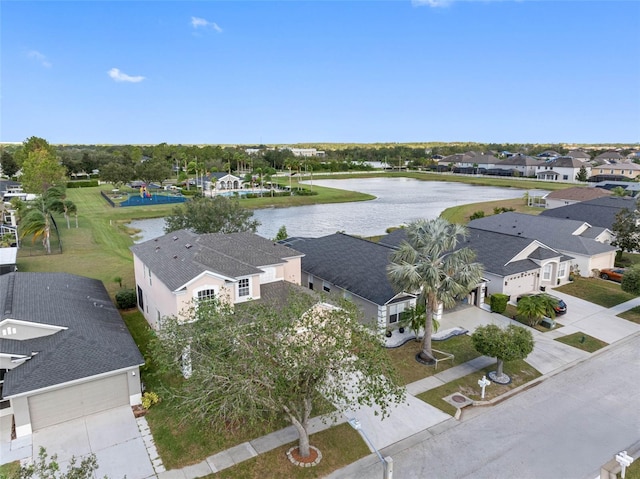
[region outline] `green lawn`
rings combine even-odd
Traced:
[[[555,288],[556,290],[588,301],[599,305],[608,308],[612,307],[635,298],[635,295],[622,291],[620,284],[596,278],[586,278],[582,277],[570,283]]]
[[[574,347],[591,353],[596,351],[608,345],[608,343],[583,333],[578,332],[573,334],[557,338],[555,340]]]
[[[230,479],[256,479],[269,478],[278,479],[282,478],[297,479],[317,478],[324,477],[331,472],[370,454],[369,449],[356,430],[347,424],[341,424],[310,436],[310,444],[318,448],[323,455],[321,462],[314,468],[301,468],[290,463],[286,456],[286,451],[298,443],[293,443],[283,446],[210,476],[211,478]]]
[[[453,354],[455,359],[443,361],[439,363],[437,369],[433,366],[429,366],[418,363],[415,359],[416,354],[420,352],[420,342],[414,341],[413,340],[398,348],[390,348],[386,350],[391,360],[396,367],[403,384],[408,384],[413,382],[433,375],[452,367],[474,359],[481,355],[473,348],[471,337],[467,335],[463,335],[450,338],[444,341],[432,341],[432,347],[438,350]]]
[[[416,397],[426,402],[450,415],[454,416],[457,409],[442,399],[454,393],[460,393],[473,400],[480,400],[481,391],[477,381],[490,372],[496,370],[495,364],[485,368],[482,370],[436,388],[420,394]],[[523,360],[509,362],[504,364],[504,372],[512,378],[512,382],[507,385],[501,385],[493,383],[486,388],[485,395],[485,400],[489,400],[497,397],[519,386],[527,383],[540,376],[540,373],[534,368],[529,365]]]
[[[627,320],[640,324],[640,306],[631,309],[625,312],[618,315],[620,317]]]

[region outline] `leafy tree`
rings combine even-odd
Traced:
[[[172,175],[171,165],[166,160],[154,159],[156,158],[139,163],[135,168],[135,174],[137,178],[143,181],[147,184],[151,183],[155,181],[161,183]]]
[[[497,370],[494,377],[500,382],[508,382],[508,376],[503,373],[503,363],[519,359],[524,359],[533,351],[534,345],[534,340],[531,331],[519,326],[510,325],[505,329],[493,324],[478,327],[472,335],[472,341],[475,349],[480,353],[487,356],[497,358]]]
[[[21,182],[25,191],[38,194],[42,194],[50,187],[62,184],[65,180],[66,169],[60,163],[57,157],[48,149],[43,148],[29,152],[25,160],[22,165],[22,171]]]
[[[115,186],[119,186],[132,180],[135,176],[135,172],[132,166],[123,164],[116,162],[112,162],[107,164],[100,169],[100,178],[104,181],[112,184]]]
[[[165,233],[182,229],[189,229],[199,234],[220,232],[227,233],[246,231],[255,232],[260,223],[256,220],[252,219],[253,215],[252,211],[241,206],[238,199],[221,196],[211,198],[198,198],[173,209],[173,214],[165,218]]]
[[[282,225],[279,229],[275,238],[274,241],[279,241],[284,240],[288,238],[288,234],[285,225]]]
[[[640,214],[637,207],[631,209],[627,208],[622,209],[616,214],[615,219],[612,225],[612,230],[615,235],[615,239],[610,243],[617,248],[616,259],[619,261],[625,251],[630,252],[640,250]]]
[[[640,265],[637,264],[625,269],[625,272],[622,278],[621,289],[626,292],[637,295],[640,295]]]
[[[404,388],[398,386],[396,373],[377,334],[360,324],[358,311],[353,304],[344,303],[339,307],[321,303],[305,291],[290,295],[283,303],[258,302],[236,305],[235,311],[224,301],[214,301],[199,305],[188,313],[186,319],[166,318],[154,348],[154,359],[166,371],[176,371],[187,364],[188,378],[171,392],[179,410],[190,420],[199,419],[209,424],[220,433],[225,433],[225,428],[273,421],[281,417],[290,421],[298,433],[300,455],[309,456],[309,421],[315,404],[327,400],[341,412],[364,405],[378,407],[383,417],[389,414],[391,405],[404,400]]]
[[[0,160],[0,169],[5,176],[10,177],[15,175],[19,169],[17,163],[12,155],[8,151],[3,151]]]
[[[442,218],[431,220],[419,220],[410,224],[406,228],[407,237],[397,250],[391,253],[387,272],[390,283],[399,292],[418,293],[417,305],[425,305],[424,333],[421,350],[416,358],[426,364],[435,364],[431,346],[431,338],[433,330],[432,319],[441,304],[446,308],[453,307],[456,302],[468,294],[482,279],[483,269],[480,264],[473,262],[476,254],[468,247],[458,248],[459,243],[468,235],[468,231],[464,226],[450,223]]]
[[[588,179],[588,173],[585,165],[581,165],[581,166],[578,172],[575,177],[576,181],[582,182],[586,182]]]
[[[94,473],[98,468],[97,458],[93,453],[85,457],[78,463],[76,458],[72,457],[67,468],[66,472],[62,472],[58,463],[56,453],[49,458],[45,448],[41,446],[39,452],[37,460],[28,465],[21,465],[15,477],[9,476],[9,479],[29,479],[33,478],[44,479],[93,479]]]
[[[44,150],[48,152],[53,156],[56,156],[56,149],[48,143],[45,139],[33,136],[25,140],[20,148],[16,151],[15,155],[15,159],[19,166],[21,167],[28,157],[29,154],[40,150]]]
[[[558,300],[555,298],[547,294],[538,294],[534,295],[524,296],[517,302],[517,314],[525,317],[529,325],[533,327],[536,325],[546,316],[553,318],[555,317],[555,308],[558,304]]]

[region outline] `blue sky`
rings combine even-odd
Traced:
[[[286,144],[302,142],[424,142],[429,141],[625,143],[640,142],[640,1],[442,1],[438,0],[346,1],[139,1],[4,1],[0,13],[1,84],[0,141],[5,142],[40,136],[52,143],[172,144]]]

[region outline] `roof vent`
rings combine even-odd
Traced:
[[[178,237],[177,236],[173,236],[172,239],[174,241],[178,240]]]
[[[177,259],[178,257],[179,256],[175,255],[174,254],[173,259]]]
[[[185,243],[185,248],[188,249],[189,249],[193,246],[189,243],[187,243],[186,245]]]
[[[159,249],[160,251],[160,246],[156,246],[155,249],[156,253]]]

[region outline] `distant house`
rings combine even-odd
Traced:
[[[552,150],[546,150],[546,151],[540,153],[540,154],[536,155],[537,157],[545,160],[548,159],[552,159],[557,158],[562,156],[561,154],[556,151]]]
[[[6,274],[17,271],[17,259],[18,247],[0,247],[0,276]]]
[[[608,151],[596,156],[594,159],[594,163],[598,165],[606,163],[613,163],[623,161],[624,157],[620,153],[613,151]]]
[[[538,180],[548,181],[569,182],[577,182],[576,178],[582,167],[585,167],[587,171],[587,177],[590,173],[591,167],[585,165],[582,161],[569,157],[556,157],[545,161],[536,167],[536,176]]]
[[[628,160],[623,162],[607,164],[602,164],[592,167],[591,172],[592,176],[604,176],[608,175],[614,177],[621,177],[625,179],[636,180],[640,175],[640,165],[636,163],[630,162]]]
[[[551,192],[544,197],[545,201],[545,208],[550,209],[590,200],[603,197],[610,196],[611,192],[602,188],[586,187],[573,187]]]
[[[595,184],[594,186],[599,189],[603,189],[610,192],[617,188],[622,188],[627,196],[637,197],[640,192],[640,182],[622,181],[602,181]]]
[[[545,209],[540,214],[541,217],[549,217],[576,220],[586,222],[593,226],[602,227],[611,230],[617,213],[623,209],[636,209],[636,199],[629,197],[604,196],[603,197],[551,209]]]
[[[588,162],[592,159],[591,158],[589,154],[583,151],[579,150],[571,150],[565,156],[571,157],[575,159],[579,160],[583,162]]]
[[[519,175],[527,177],[532,177],[536,175],[538,166],[543,165],[543,161],[529,156],[518,153],[503,160],[494,165],[494,169],[499,170],[517,172]]]
[[[282,282],[300,284],[300,261],[304,254],[249,232],[226,234],[219,233],[198,235],[187,230],[179,230],[132,247],[138,303],[138,307],[152,328],[161,330],[162,318],[168,316],[182,317],[190,307],[198,302],[216,298],[234,304],[260,299],[271,294],[276,294]]]
[[[311,238],[293,237],[281,242],[305,254],[301,262],[302,273],[302,285],[325,294],[337,295],[347,298],[360,307],[366,321],[375,324],[382,329],[393,326],[398,321],[405,310],[415,305],[416,296],[410,292],[396,292],[388,281],[386,268],[389,263],[389,256],[393,249],[387,246],[341,233],[337,233],[319,238]]]
[[[242,188],[242,179],[229,173],[221,172],[212,172],[204,178],[204,187],[206,191],[238,190]]]
[[[0,276],[0,389],[1,403],[0,416],[13,416],[16,437],[26,436],[42,428],[119,406],[137,405],[142,401],[139,369],[144,360],[120,315],[100,281],[64,273],[46,273],[14,272]]]
[[[605,228],[592,226],[586,222],[582,221],[543,217],[511,212],[475,219],[467,224],[469,228],[486,230],[525,238],[534,239],[558,252],[573,258],[571,264],[577,266],[584,276],[588,276],[593,269],[610,268],[614,266],[615,256],[617,249],[609,244],[613,238],[612,232]],[[559,284],[567,281],[567,275],[558,275],[556,280]]]

